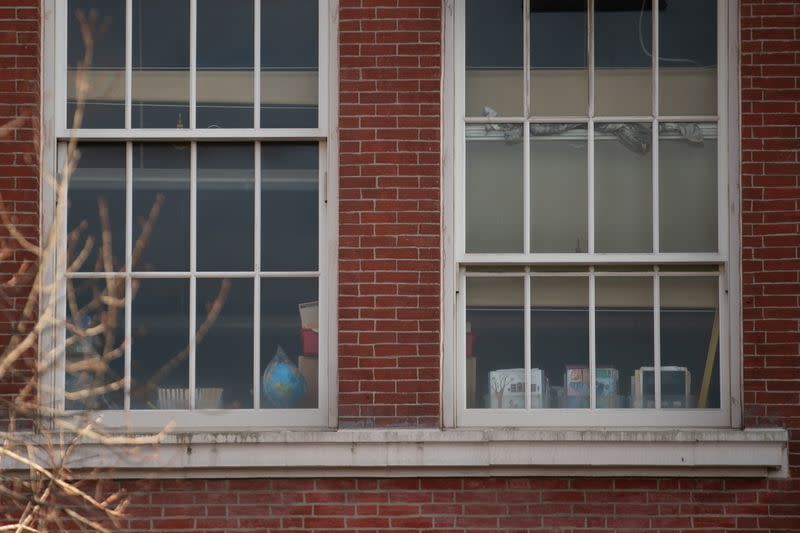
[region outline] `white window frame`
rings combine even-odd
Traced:
[[[226,279],[244,278],[254,280],[253,384],[254,409],[187,410],[130,410],[130,383],[126,383],[125,410],[98,411],[106,428],[157,430],[169,424],[180,431],[201,431],[235,429],[336,428],[337,315],[336,311],[338,239],[338,45],[337,26],[338,0],[319,0],[318,126],[314,128],[260,128],[261,89],[260,64],[260,0],[254,0],[254,127],[243,129],[195,129],[196,93],[196,24],[197,0],[190,0],[190,128],[169,130],[132,128],[132,65],[131,56],[133,0],[126,0],[125,128],[116,129],[91,129],[71,130],[66,127],[67,0],[43,0],[43,121],[42,170],[44,175],[57,176],[59,152],[64,152],[67,140],[117,142],[126,144],[126,270],[114,275],[126,279],[126,295],[131,294],[131,278],[185,279],[190,281],[190,336],[189,340],[190,394],[194,398],[196,280],[205,278]],[[318,405],[316,409],[259,409],[260,392],[260,279],[318,277],[320,307]],[[162,272],[151,274],[132,271],[132,149],[134,143],[159,140],[182,141],[191,145],[190,218],[190,271],[184,273]],[[305,140],[319,145],[319,270],[311,272],[260,272],[260,227],[261,143]],[[245,272],[199,272],[196,268],[196,167],[197,143],[205,141],[246,141],[254,144],[255,213],[254,270]],[[45,370],[40,377],[43,405],[62,411],[64,407],[64,328],[54,327],[42,332],[39,354],[56,354],[51,364],[43,361]],[[57,320],[66,320],[65,265],[65,239],[59,238],[61,247],[44,267],[43,283],[60,283],[54,302],[43,297],[40,310],[55,309]],[[41,235],[48,235],[56,215],[56,191],[43,181],[41,196]],[[126,332],[131,328],[131,298],[126,298]],[[125,353],[126,376],[130,374],[131,348],[127,342]],[[99,275],[92,273],[72,273],[71,278],[93,278]],[[60,235],[66,235],[66,216],[62,216]]]
[[[738,15],[738,2],[718,0],[718,84],[718,115],[710,117],[668,117],[664,121],[701,121],[705,118],[718,122],[718,231],[719,253],[699,254],[667,253],[621,254],[571,253],[467,254],[464,241],[465,124],[495,122],[523,124],[525,144],[530,134],[526,117],[465,118],[465,0],[445,0],[444,20],[443,141],[443,216],[444,224],[443,299],[443,422],[446,427],[702,427],[741,428],[741,344],[739,212],[739,168],[738,131],[739,126]],[[594,268],[609,265],[666,265],[670,264],[719,265],[720,321],[720,372],[721,406],[717,409],[466,409],[465,333],[466,327],[465,279],[467,266],[516,266],[526,270],[526,322],[530,317],[529,266],[587,266],[590,270],[590,304],[592,308]],[[593,235],[593,111],[590,107],[588,125],[589,164],[589,236]],[[658,161],[656,132],[654,136],[653,165],[653,226],[654,250],[658,250]],[[653,276],[655,328],[654,364],[659,365],[658,306],[658,270]],[[587,25],[589,49],[589,97],[592,107],[594,83],[592,23]],[[656,115],[631,117],[605,117],[604,121],[656,123]],[[529,162],[525,157],[524,220],[530,216],[529,181]],[[659,90],[657,61],[653,61],[652,100],[657,107]],[[653,10],[653,56],[658,56],[658,10]],[[524,72],[526,93],[530,68],[527,33],[524,42]],[[585,122],[586,118],[566,117],[546,117],[549,122]],[[593,329],[590,325],[590,367],[594,368]],[[525,224],[525,252],[529,250],[529,225]],[[593,0],[586,0],[589,17],[593,16]],[[525,360],[530,362],[530,344],[526,342]],[[524,13],[530,13],[530,0],[524,0]],[[656,372],[656,395],[658,399],[659,376]]]

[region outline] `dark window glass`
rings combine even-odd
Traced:
[[[254,166],[254,145],[250,143],[199,143],[197,150],[197,269],[208,271],[252,271],[254,267],[254,185],[255,181]]]
[[[132,304],[131,387],[131,406],[135,409],[189,409],[189,280],[154,280],[136,280]]]
[[[70,177],[68,196],[67,228],[69,235],[67,242],[68,260],[72,268],[82,271],[118,271],[125,266],[125,237],[126,203],[125,166],[126,162],[125,145],[121,143],[80,143],[77,148],[79,156],[78,165]]]
[[[261,127],[267,128],[288,127],[316,127],[318,123],[318,92],[319,37],[318,33],[319,9],[317,0],[261,0]]]
[[[189,0],[174,0],[166,2],[159,0],[134,0],[132,7],[133,13],[132,56],[132,127],[151,128],[176,128],[189,127],[189,92],[190,88],[189,73]]]
[[[133,147],[133,269],[144,271],[189,271],[190,209],[190,144],[135,143]]]
[[[123,128],[125,119],[124,103],[125,95],[125,0],[68,0],[67,41],[67,128]],[[84,108],[81,116],[77,116],[79,97],[76,85],[80,65],[85,67],[84,73],[87,90],[83,100]],[[83,37],[85,32],[90,36],[88,40]]]
[[[240,409],[253,407],[253,320],[254,283],[252,279],[213,280],[200,278],[197,282],[197,327],[199,332],[208,325],[207,333],[196,341],[196,405],[198,409],[212,408]],[[213,315],[217,308],[221,308],[218,315]]]
[[[317,143],[263,143],[261,147],[262,155],[261,194],[261,261],[262,271],[281,271],[300,270],[313,271],[318,269],[319,221],[319,180],[318,157],[319,149]]]
[[[253,0],[197,0],[197,97],[196,124],[198,128],[248,128],[253,126],[254,108],[253,88],[254,46]]]

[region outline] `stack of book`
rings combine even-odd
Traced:
[[[591,405],[589,399],[590,393],[590,383],[591,377],[589,367],[575,366],[567,366],[565,370],[564,382],[565,390],[565,405],[562,407],[571,408],[587,408]]]
[[[525,386],[524,369],[518,368],[516,369],[500,369],[489,372],[489,408],[517,409],[525,407]],[[546,407],[545,400],[547,390],[547,381],[543,371],[537,368],[530,368],[530,380],[531,408],[539,408]]]
[[[566,367],[564,378],[565,390],[565,403],[564,408],[588,408],[590,404],[590,391],[591,375],[589,367],[570,365]],[[619,373],[617,369],[612,367],[597,367],[596,372],[596,406],[603,408],[619,407],[618,387]]]
[[[596,406],[599,408],[615,408],[622,407],[618,393],[619,373],[617,369],[612,367],[601,367],[596,369]]]

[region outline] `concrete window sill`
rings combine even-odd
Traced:
[[[782,429],[712,430],[696,429],[672,430],[590,430],[458,429],[454,430],[362,430],[193,433],[168,435],[159,445],[132,447],[128,450],[94,444],[81,445],[72,460],[73,468],[110,468],[114,478],[150,475],[169,477],[234,477],[443,476],[511,476],[534,475],[583,476],[700,476],[777,477],[786,476],[788,433]]]

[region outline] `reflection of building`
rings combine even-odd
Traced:
[[[513,0],[303,0],[305,6],[322,6],[313,25],[296,16],[274,24],[300,0],[217,0],[223,8],[194,25],[172,12],[169,32],[142,15],[122,25],[127,0],[95,0],[94,5],[118,6],[91,71],[81,162],[73,177],[68,224],[94,217],[98,195],[107,199],[114,236],[113,267],[129,294],[140,280],[117,336],[137,338],[113,370],[142,386],[116,392],[104,420],[124,419],[143,432],[174,419],[180,426],[147,462],[87,444],[85,464],[111,467],[112,477],[132,495],[129,530],[650,530],[791,530],[800,519],[795,503],[800,496],[797,247],[797,15],[785,1],[679,0],[636,2]],[[0,109],[9,117],[42,114],[41,126],[14,125],[14,141],[0,141],[0,191],[32,239],[55,207],[38,176],[64,152],[76,91],[66,5],[92,6],[93,0],[43,0],[20,0],[0,14],[15,44],[0,44]],[[280,345],[318,395],[283,411],[264,406],[260,379]],[[158,226],[136,266],[132,245],[159,193],[166,195]],[[201,10],[216,0],[130,1],[131,8]],[[189,341],[208,315],[226,278],[226,303],[205,340]],[[158,390],[194,394],[195,409],[162,409]],[[99,286],[95,254],[79,276],[83,299]],[[320,301],[317,328],[301,322],[297,304]],[[220,391],[222,409],[204,409],[198,391]],[[187,348],[186,356],[162,377],[163,359]],[[189,35],[208,36],[214,47],[191,49]],[[317,351],[305,348],[302,329],[317,333]],[[36,165],[34,134],[42,133],[42,168]],[[255,23],[255,8],[285,10]],[[490,380],[505,371],[519,371],[516,381]],[[122,53],[137,34],[144,48]],[[0,346],[12,321],[0,318]],[[261,48],[260,36],[278,37]]]
[[[137,70],[132,73],[132,92],[137,106],[164,106],[185,104],[189,99],[190,76],[188,70]],[[317,70],[277,71],[261,71],[260,83],[264,90],[261,97],[262,105],[269,106],[313,107],[317,104]],[[198,90],[198,101],[211,105],[245,105],[253,101],[253,73],[248,71],[204,70],[198,72],[197,82]],[[125,87],[125,72],[112,70],[92,70],[90,76],[90,92],[87,97],[90,101],[112,105],[123,106]],[[68,72],[69,100],[74,101],[76,97],[74,80],[76,75],[75,70]]]

